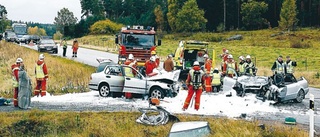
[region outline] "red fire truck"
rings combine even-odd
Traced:
[[[127,27],[123,27],[121,30],[120,34],[116,35],[115,42],[115,43],[119,45],[118,64],[123,64],[126,60],[129,54],[133,54],[134,57],[137,62],[138,66],[144,66],[145,62],[151,57],[151,51],[156,51],[156,47],[161,45],[161,40],[158,40],[157,46],[156,43],[156,32],[155,32],[153,27],[148,27],[145,29],[141,26],[135,26],[131,27],[129,26]]]

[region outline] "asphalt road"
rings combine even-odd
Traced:
[[[291,103],[279,104],[275,106],[281,111],[277,113],[263,114],[256,113],[256,115],[250,118],[257,119],[266,120],[283,121],[287,117],[292,117],[296,118],[297,122],[298,123],[306,125],[309,125],[309,93],[313,94],[315,98],[315,121],[316,131],[320,133],[320,89],[314,88],[310,88],[309,92],[306,96],[302,103]],[[35,109],[45,110],[60,111],[138,111],[131,106],[123,105],[105,105],[89,103],[86,102],[82,103],[70,103],[66,104],[64,103],[36,102],[32,102],[32,108]],[[81,48],[78,51],[78,58],[72,58],[72,50],[70,45],[67,50],[67,58],[83,63],[93,66],[98,66],[98,62],[96,60],[97,57],[107,58],[117,61],[117,54],[108,53],[106,52],[93,50],[89,49]],[[0,111],[4,112],[20,110],[11,106],[1,106]],[[37,50],[36,46],[21,45],[23,46]],[[57,56],[62,56],[62,49],[60,46]],[[97,95],[97,100],[99,97]]]

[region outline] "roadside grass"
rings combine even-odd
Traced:
[[[61,94],[77,92],[84,92],[88,91],[88,84],[90,77],[91,73],[95,71],[94,67],[56,56],[45,53],[45,61],[48,67],[49,79],[47,83],[47,91],[51,94]],[[27,48],[18,46],[14,44],[3,42],[0,45],[0,70],[2,78],[0,80],[1,85],[0,90],[0,96],[5,97],[13,97],[13,92],[11,72],[11,65],[15,63],[16,58],[21,57],[25,65],[26,70],[29,76],[32,80],[33,89],[36,85],[35,76],[35,68],[36,62],[40,53],[34,50]]]
[[[171,127],[173,123],[172,121],[165,125],[155,126],[148,126],[136,123],[135,120],[142,114],[137,112],[58,112],[50,111],[32,110],[30,111],[2,112],[0,114],[0,136],[69,136],[81,136],[102,137],[100,136],[117,137],[136,136],[143,137],[159,137],[168,136]],[[304,137],[308,136],[308,132],[300,127],[300,125],[294,126],[285,125],[277,123],[270,123],[265,125],[265,130],[262,130],[259,126],[261,122],[257,121],[233,120],[234,119],[221,118],[210,116],[208,116],[176,115],[182,121],[208,121],[211,129],[211,134],[209,135],[213,137],[242,136],[252,136],[256,137],[277,136]]]
[[[238,56],[245,56],[250,54],[258,69],[258,75],[272,76],[271,68],[274,62],[279,55],[283,56],[284,60],[287,55],[290,55],[292,60],[296,61],[298,65],[295,69],[295,73],[296,77],[304,76],[312,87],[320,87],[319,83],[320,81],[319,75],[320,61],[320,53],[319,55],[320,47],[320,40],[319,29],[305,28],[300,28],[298,31],[282,32],[276,29],[270,29],[251,31],[232,31],[221,33],[195,33],[163,34],[159,34],[162,38],[162,45],[157,48],[157,53],[161,58],[161,60],[165,60],[167,55],[175,52],[180,40],[201,40],[210,42],[209,49],[213,49],[216,55],[215,60],[215,66],[219,68],[221,60],[218,56],[224,47],[228,49],[229,51],[238,62]],[[100,35],[98,36],[87,36],[80,38],[83,41],[101,41],[95,43],[102,43],[102,42],[100,37],[108,37],[109,46],[102,49],[105,51],[109,50],[114,53],[117,53],[117,49],[114,44],[114,36]],[[227,41],[226,38],[238,34],[243,36],[242,40]],[[101,46],[91,45],[91,48],[101,49]],[[209,52],[211,58],[212,52]],[[80,43],[81,46],[84,43]]]

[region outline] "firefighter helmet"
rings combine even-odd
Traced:
[[[16,63],[19,63],[23,62],[22,58],[17,58],[16,61]]]
[[[133,54],[129,54],[128,59],[132,59],[133,61],[134,58]]]
[[[193,66],[200,66],[199,62],[198,61],[194,61]]]
[[[154,62],[156,59],[153,55],[151,58],[150,56],[150,60]]]
[[[156,51],[152,50],[154,51],[151,51],[151,54],[154,55],[156,54]]]
[[[231,59],[234,57],[231,55],[232,54],[228,55],[228,57],[226,58]]]
[[[251,57],[252,56],[248,55],[247,54],[246,59],[251,59]]]
[[[202,57],[207,58],[208,58],[208,55],[206,54]]]
[[[43,58],[45,57],[44,54],[40,54],[39,56],[39,60],[45,59]]]
[[[242,56],[239,57],[240,60],[244,60],[244,57]]]

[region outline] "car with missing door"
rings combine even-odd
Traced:
[[[138,71],[134,68],[130,66],[111,63],[108,64],[102,71],[98,72],[91,74],[90,78],[89,87],[91,90],[98,91],[100,96],[104,97],[122,95],[125,93],[130,93],[135,95],[139,95],[152,97],[157,98],[163,98],[168,96],[173,97],[177,95],[179,91],[179,84],[176,83],[179,76],[180,70],[174,71],[175,72],[162,73],[158,75],[150,77],[145,77]]]

